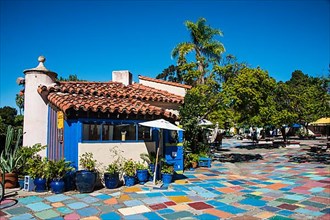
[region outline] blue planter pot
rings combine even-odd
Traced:
[[[19,179],[18,181],[20,189],[23,189],[24,187],[24,179]]]
[[[124,177],[125,183],[125,185],[128,186],[133,186],[135,183],[135,176],[126,176]]]
[[[46,184],[47,182],[45,178],[36,178],[34,179],[35,191],[38,192],[45,192],[47,188]]]
[[[148,170],[146,169],[142,170],[137,170],[137,173],[136,173],[138,180],[140,184],[145,184],[148,180]]]
[[[77,190],[81,193],[88,193],[93,192],[95,186],[97,174],[94,172],[83,170],[81,170],[76,172],[76,179],[75,177],[76,182],[76,186]]]
[[[51,180],[50,186],[53,193],[58,194],[63,193],[65,189],[65,184],[63,180],[53,180],[52,182]]]
[[[162,180],[163,184],[165,184],[166,185],[171,183],[173,178],[173,174],[162,174]]]
[[[117,172],[113,174],[108,173],[104,173],[104,179],[106,188],[111,189],[117,188],[119,184],[119,173]]]
[[[65,191],[68,191],[75,190],[75,177],[76,173],[75,171],[71,171],[67,173],[66,174],[63,179],[65,188]]]

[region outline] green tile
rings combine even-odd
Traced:
[[[30,212],[31,210],[25,207],[16,207],[11,209],[5,210],[4,210],[5,212],[11,215],[15,215],[24,214]]]
[[[299,204],[301,204],[315,207],[320,208],[324,208],[326,205],[320,203],[309,201],[304,201]]]
[[[297,201],[295,200],[287,199],[283,198],[279,198],[274,201],[276,201],[284,203],[293,204],[297,203]]]
[[[194,214],[190,212],[186,211],[179,211],[181,212],[177,212],[168,214],[161,215],[166,219],[178,219],[190,217],[194,216]]]
[[[261,199],[263,197],[261,196],[250,194],[245,194],[244,197],[257,199]]]
[[[276,207],[282,204],[283,204],[283,202],[272,200],[274,201],[269,201],[268,200],[267,205]]]
[[[285,216],[276,215],[270,218],[267,219],[271,220],[293,220],[295,219],[284,217]]]
[[[44,211],[35,213],[34,215],[39,218],[42,219],[47,219],[54,218],[59,216],[59,214],[53,210],[46,210]]]

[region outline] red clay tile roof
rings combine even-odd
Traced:
[[[187,88],[185,89],[190,89],[193,88],[189,85],[187,85],[179,83],[171,82],[159,79],[156,79],[143,76],[139,75],[139,79],[145,80],[158,83],[174,86],[178,87]]]
[[[146,115],[146,114],[163,116],[169,118],[176,118],[177,116],[166,110],[146,102],[149,101],[155,101],[182,104],[184,98],[167,92],[139,84],[134,84],[126,86],[124,84],[115,82],[59,82],[58,84],[49,86],[40,85],[37,91],[41,94],[46,91],[48,100],[54,105],[65,112],[69,109],[98,112],[97,111],[114,113],[114,112],[131,114],[130,113]]]

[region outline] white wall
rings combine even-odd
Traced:
[[[81,169],[79,162],[79,157],[86,152],[92,152],[99,165],[98,169],[101,170],[110,163],[114,161],[113,154],[110,150],[116,147],[122,151],[123,151],[122,155],[127,159],[132,159],[135,161],[142,161],[140,158],[140,154],[155,151],[155,142],[137,142],[133,143],[78,143],[78,165]]]
[[[147,86],[158,89],[166,91],[170,93],[184,97],[186,93],[186,89],[181,87],[174,86],[161,83],[154,82],[141,79],[139,79],[139,83],[144,85]]]
[[[48,103],[46,103],[41,95],[37,91],[39,84],[48,85],[54,82],[53,78],[52,78],[43,72],[30,70],[30,71],[25,72],[25,81],[24,104],[24,115],[23,138],[23,146],[31,146],[38,143],[42,145],[47,145],[47,136],[48,114]],[[46,156],[46,150],[44,150],[38,154],[42,156]]]

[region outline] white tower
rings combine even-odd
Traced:
[[[40,143],[42,146],[47,144],[48,110],[48,100],[40,95],[37,91],[39,85],[49,85],[55,82],[57,74],[45,68],[44,63],[46,59],[42,56],[38,57],[39,64],[36,68],[28,69],[23,71],[25,75],[24,109],[23,144],[23,146],[31,146],[35,144]],[[45,151],[39,153],[42,157],[46,156],[46,149]]]

